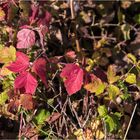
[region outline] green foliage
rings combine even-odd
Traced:
[[[8,98],[7,92],[6,91],[1,93],[0,94],[0,105],[4,105],[5,103]]]
[[[35,115],[35,120],[38,125],[40,125],[44,124],[47,119],[50,115],[50,112],[45,109],[39,109],[39,112],[38,110],[36,117]]]
[[[132,73],[129,73],[126,78],[125,81],[130,84],[135,84],[136,82],[136,75]]]
[[[100,117],[105,117],[106,116],[108,112],[106,107],[104,106],[106,105],[103,105],[98,107],[98,112]]]

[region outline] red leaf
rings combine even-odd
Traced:
[[[83,71],[78,65],[70,63],[71,64],[67,64],[63,69],[60,75],[62,78],[66,78],[66,81],[65,79],[64,84],[69,95],[71,95],[75,93],[81,89],[83,82],[83,77],[84,73]]]
[[[25,70],[29,67],[29,59],[27,55],[21,52],[16,52],[16,57],[17,57],[15,62],[13,62],[8,66],[7,67],[10,71],[17,72],[21,72]]]
[[[46,70],[47,72],[46,67],[46,60],[44,58],[40,58],[38,59],[33,63],[33,67],[32,68],[33,72],[35,72],[40,78],[47,88],[46,74]]]
[[[23,89],[24,88],[25,89],[25,93],[33,94],[35,92],[37,85],[37,81],[29,72],[25,71],[25,72],[20,73],[20,75],[16,77],[14,84],[14,87],[17,89]]]
[[[29,29],[23,29],[19,31],[17,35],[18,42],[16,47],[20,49],[24,48],[28,48],[34,45],[35,43],[35,35],[34,31],[33,31]]]
[[[37,23],[39,25],[44,25],[49,26],[50,21],[51,21],[52,16],[51,15],[47,10],[46,12],[42,12],[44,13],[40,16],[42,17],[39,17],[39,19]]]
[[[31,95],[27,94],[21,94],[20,97],[20,104],[26,109],[30,109],[28,110],[33,109],[33,100]]]

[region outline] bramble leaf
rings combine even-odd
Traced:
[[[104,91],[106,87],[105,83],[102,82],[99,78],[95,78],[94,81],[85,85],[84,88],[92,93],[96,93],[94,94],[98,95],[104,92]]]
[[[109,83],[111,84],[119,80],[119,76],[116,76],[116,71],[114,66],[112,65],[111,64],[108,68],[107,73],[107,78]]]
[[[37,123],[37,124],[42,125],[45,121],[50,115],[50,112],[45,109],[40,109],[37,115],[36,115],[35,119]]]
[[[125,81],[130,84],[135,84],[136,82],[136,75],[132,73],[129,73],[126,78]]]
[[[46,68],[46,62],[45,58],[40,58],[38,59],[33,63],[33,67],[32,68],[33,72],[35,72],[40,78],[47,88],[46,72],[47,71]]]
[[[3,91],[5,92],[0,93],[0,105],[3,105],[8,98],[7,92]]]
[[[27,55],[21,52],[17,52],[16,54],[16,58],[17,57],[15,62],[13,62],[8,66],[7,67],[8,69],[14,72],[21,72],[25,70],[29,67],[29,59]]]
[[[0,58],[0,63],[8,63],[14,61],[15,61],[16,57],[16,51],[15,47],[11,46],[9,47],[4,47],[0,49],[0,55],[1,53]]]
[[[19,31],[17,35],[18,42],[16,47],[19,49],[32,47],[35,43],[35,35],[34,31],[33,31],[29,29],[23,29]]]
[[[110,100],[113,100],[114,101],[116,97],[120,92],[120,91],[118,87],[114,85],[109,85],[109,87],[107,89],[109,96]]]
[[[83,77],[84,73],[82,69],[77,65],[72,63],[68,63],[70,64],[66,64],[66,65],[62,70],[61,74],[60,75],[61,77],[66,79],[64,82],[65,87],[69,95],[71,95],[75,93],[81,89],[83,82]]]
[[[20,103],[24,108],[28,110],[33,109],[33,103],[32,96],[28,94],[21,94],[20,97]]]
[[[106,107],[104,106],[106,105],[100,105],[98,108],[98,112],[100,117],[105,117],[106,116],[108,112]]]
[[[25,72],[20,73],[16,78],[14,84],[15,89],[24,89],[25,91],[25,93],[32,94],[35,92],[37,85],[37,81],[30,73],[25,71]]]
[[[129,53],[128,52],[127,56],[129,60],[132,64],[136,64],[137,60],[136,62],[136,58],[133,54]]]

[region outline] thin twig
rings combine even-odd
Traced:
[[[72,110],[77,120],[80,127],[81,129],[82,127],[82,126],[79,119],[77,114],[71,102],[70,97],[69,99],[69,103],[70,107]]]
[[[70,0],[70,6],[71,14],[71,18],[74,19],[75,18],[74,5],[73,0]]]
[[[124,136],[123,140],[126,140],[127,135],[130,127],[131,125],[132,120],[134,116],[137,106],[137,103],[136,103],[133,110],[129,123],[126,131]]]
[[[20,119],[20,125],[19,132],[18,139],[21,140],[22,128],[23,116],[23,112],[21,112]]]

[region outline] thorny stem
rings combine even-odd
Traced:
[[[137,103],[136,103],[133,110],[129,123],[126,131],[124,136],[123,140],[126,140],[127,135],[130,127],[131,125],[132,120],[134,116],[137,106]]]

